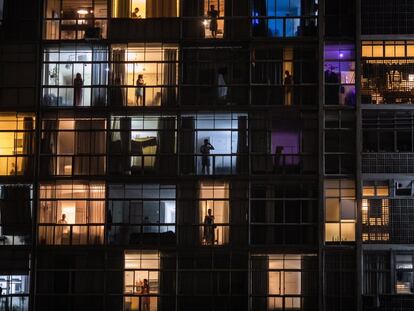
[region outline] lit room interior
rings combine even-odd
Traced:
[[[151,251],[141,251],[140,252],[130,251],[125,252],[125,260],[124,293],[126,294],[124,304],[124,310],[135,311],[145,310],[143,307],[144,302],[149,299],[149,311],[156,311],[157,309],[159,289],[159,279],[160,259],[158,251]],[[144,289],[144,279],[148,280],[149,292]],[[149,297],[144,295],[151,295]]]
[[[44,35],[45,39],[54,40],[60,39],[63,40],[68,40],[83,39],[90,36],[97,38],[106,37],[107,25],[106,21],[107,17],[107,0],[47,0],[45,7],[45,31]]]
[[[122,105],[133,106],[158,106],[176,102],[177,69],[178,51],[176,46],[145,45],[138,45],[118,46],[112,46],[112,63],[111,82],[113,91],[110,97],[112,106]],[[139,82],[141,86],[137,87],[137,83],[141,77],[143,79]],[[121,87],[122,92],[117,92],[117,87]]]
[[[201,225],[200,230],[201,240],[203,245],[223,245],[229,243],[229,223],[230,219],[229,200],[229,184],[225,182],[221,183],[217,182],[200,182],[199,207],[199,220]],[[212,217],[212,222],[207,220]],[[210,214],[208,214],[208,210],[212,210]]]
[[[225,0],[204,0],[204,14],[205,18],[203,22],[205,38],[223,38],[224,34],[224,27],[225,7]],[[217,18],[212,17],[212,13],[211,8],[212,4],[214,6],[214,10],[217,11]],[[216,29],[216,34],[213,33],[212,29]]]
[[[179,0],[156,0],[158,1],[150,0],[114,0],[112,7],[112,16],[116,18],[129,18],[136,19],[155,18],[178,17],[179,13]]]
[[[72,175],[103,174],[105,170],[105,159],[106,145],[105,120],[101,119],[62,119],[58,120],[50,120],[44,121],[44,127],[42,135],[43,145],[43,152],[50,155],[56,155],[56,158],[51,158],[48,162],[48,169],[50,174],[63,175]]]
[[[33,150],[34,118],[31,116],[27,116],[12,114],[2,114],[0,117],[0,176],[15,175],[22,175],[29,166],[30,161],[29,156],[31,156]]]
[[[67,245],[80,244],[103,244],[105,209],[105,185],[100,183],[78,183],[74,184],[64,183],[56,185],[41,185],[40,190],[39,227],[39,242],[42,244]]]
[[[101,88],[107,86],[107,77],[109,69],[107,63],[107,52],[105,48],[91,48],[83,46],[78,48],[60,47],[59,49],[54,47],[47,48],[44,53],[43,78],[43,104],[49,106],[73,106],[77,107],[90,106],[104,106],[106,99],[105,91]],[[82,81],[82,86],[78,88],[75,85],[78,72]]]

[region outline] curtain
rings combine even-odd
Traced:
[[[123,164],[120,158],[115,155],[122,155],[121,136],[121,131],[120,133],[121,125],[121,117],[113,117],[110,125],[109,158],[108,169],[109,173],[114,174],[123,172]]]
[[[117,3],[115,4],[117,5],[113,5],[113,16],[117,18],[129,18],[131,17],[131,13],[132,11],[130,6],[131,0],[114,0],[114,4]]]
[[[181,154],[180,161],[181,173],[186,174],[193,174],[195,167],[195,158],[194,154],[195,150],[195,122],[194,117],[189,116],[187,117],[181,117],[181,127],[179,145],[179,149]]]
[[[160,153],[158,159],[158,168],[160,173],[170,175],[176,173],[175,143],[175,131],[176,121],[175,117],[165,117],[159,119],[159,141]]]
[[[106,68],[107,68],[108,54],[106,47],[96,47],[93,49],[92,60],[93,58],[92,69],[92,87],[93,85],[92,94],[92,106],[105,106],[106,100],[106,86],[108,83],[108,76]]]
[[[164,78],[163,84],[165,85],[162,92],[163,96],[162,97],[162,105],[167,106],[176,105],[176,96],[177,98],[176,90],[177,80],[176,82],[177,71],[176,73],[177,65],[176,63],[177,59],[177,49],[164,49],[164,74],[163,78]]]
[[[237,135],[238,133],[237,146],[237,152],[236,167],[237,173],[246,173],[248,170],[248,152],[247,121],[247,117],[245,116],[239,116],[238,119],[238,130]]]
[[[170,256],[162,252],[160,255],[159,294],[165,298],[159,300],[158,311],[169,311],[175,309],[175,299],[168,299],[167,296],[174,297],[175,295],[175,280],[176,260],[174,255]]]
[[[33,118],[31,117],[25,117],[23,123],[23,128],[25,132],[23,134],[23,155],[26,155],[23,159],[22,166],[22,170],[26,176],[31,175],[32,171],[32,165],[33,143],[33,135],[34,125]]]
[[[105,120],[92,120],[93,124],[92,129],[94,130],[90,132],[91,140],[91,153],[97,155],[91,157],[91,168],[90,175],[101,175],[105,173],[105,165],[106,143]]]
[[[108,105],[115,106],[122,106],[127,103],[124,103],[124,99],[126,98],[126,90],[120,86],[127,84],[126,77],[125,67],[126,55],[126,49],[114,49],[112,52],[112,68],[111,85],[113,86],[111,89],[111,101]]]
[[[41,142],[41,151],[42,155],[41,160],[41,174],[48,175],[56,175],[56,158],[52,155],[56,155],[57,149],[56,151],[57,143],[57,132],[56,132],[58,121],[56,120],[43,120],[43,126]]]
[[[177,15],[177,1],[175,0],[146,0],[146,18],[167,17],[176,17]]]
[[[30,191],[30,186],[2,186],[1,191],[3,199],[0,202],[0,221],[3,235],[29,235],[31,232],[31,214]]]
[[[120,173],[131,173],[131,162],[130,158],[131,148],[131,118],[127,117],[122,117],[124,118],[120,118],[120,126],[121,134],[120,132],[121,140],[121,148],[122,158],[118,160],[122,161],[121,168],[124,170]]]
[[[75,120],[75,135],[74,170],[74,175],[90,175],[90,155],[92,152],[92,145],[90,127],[90,120]]]
[[[181,182],[177,189],[178,193],[177,210],[177,221],[179,233],[178,236],[180,246],[181,245],[187,245],[187,246],[200,244],[200,230],[198,225],[200,225],[199,220],[199,205],[198,201],[199,195],[199,184],[192,182]]]
[[[248,199],[247,195],[248,191],[248,183],[243,181],[244,182],[233,181],[230,185],[230,190],[229,194],[230,198],[230,232],[231,240],[232,245],[239,245],[241,246],[246,244],[248,238],[247,229],[247,219],[246,219],[248,212]]]

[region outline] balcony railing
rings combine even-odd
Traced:
[[[63,224],[65,225],[57,224],[41,224],[38,226],[39,234],[38,239],[40,244],[55,245],[86,245],[103,244],[104,238],[104,224]]]
[[[414,153],[386,153],[362,153],[362,169],[363,173],[395,173],[410,174],[414,173]]]

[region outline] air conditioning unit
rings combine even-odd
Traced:
[[[412,185],[412,180],[396,180],[394,184],[395,184],[395,196],[412,196],[413,192]]]

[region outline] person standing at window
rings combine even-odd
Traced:
[[[145,84],[143,74],[139,74],[138,77],[138,79],[136,81],[136,87],[135,91],[136,103],[137,106],[145,104],[144,103],[144,88]]]
[[[227,99],[228,92],[228,88],[226,85],[226,83],[225,78],[227,74],[227,70],[224,66],[224,68],[220,68],[218,71],[217,83],[218,87],[218,99],[223,101]]]
[[[74,106],[80,106],[82,105],[83,89],[83,82],[82,77],[80,73],[76,73],[76,76],[73,82],[74,86]]]
[[[212,214],[212,210],[210,209],[208,209],[207,214],[204,219],[203,226],[203,239],[206,245],[213,245],[215,237],[214,230],[216,226],[214,224],[214,217]]]
[[[139,8],[137,7],[136,6],[134,10],[131,14],[131,17],[134,18],[141,18],[141,15],[139,15]]]
[[[212,37],[216,39],[218,26],[217,19],[219,15],[219,11],[215,10],[215,6],[213,5],[210,6],[210,11],[208,11],[208,15],[210,19],[210,24],[209,28],[211,32]]]
[[[61,217],[62,218],[57,221],[58,227],[56,231],[56,244],[63,244],[66,242],[69,232],[67,225],[66,216],[66,214],[62,214]]]
[[[285,94],[285,99],[284,104],[288,106],[290,106],[292,103],[292,92],[293,78],[291,74],[287,69],[285,72],[284,78]]]
[[[150,295],[149,297],[150,292],[150,288],[149,284],[148,279],[144,279],[141,288],[141,293],[139,294],[143,295],[142,300],[142,311],[150,311]]]
[[[200,148],[200,152],[202,155],[202,174],[206,174],[209,175],[210,171],[210,150],[214,150],[214,147],[210,144],[208,139],[204,139],[204,143]]]

